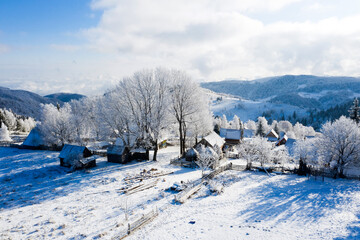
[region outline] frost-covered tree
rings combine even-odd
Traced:
[[[70,102],[71,110],[71,114],[69,118],[69,125],[70,123],[73,127],[74,133],[74,141],[79,144],[82,145],[86,145],[86,142],[90,140],[94,140],[95,135],[94,132],[95,127],[90,117],[91,117],[91,106],[87,104],[90,101],[89,98],[83,98],[83,99],[72,101]]]
[[[221,120],[221,128],[229,128],[229,123],[225,114],[223,114]]]
[[[241,129],[241,123],[240,118],[236,115],[235,114],[231,123],[231,127],[234,129]]]
[[[164,130],[169,124],[168,117],[169,81],[171,77],[170,71],[160,68],[155,69],[147,69],[140,71],[134,73],[131,77],[127,77],[122,80],[114,90],[105,95],[103,104],[105,120],[109,129],[113,130],[118,136],[122,138],[125,143],[131,144],[131,139],[135,139],[138,146],[146,149],[148,157],[150,148],[154,150],[153,161],[157,158],[158,143]]]
[[[280,130],[281,131],[285,132],[287,134],[291,131],[293,131],[293,127],[291,123],[289,121],[285,121],[285,120],[283,121],[279,121],[278,125]]]
[[[296,139],[303,139],[307,136],[315,136],[315,131],[312,127],[304,126],[300,123],[296,123],[293,127],[293,131],[292,131],[294,134]]]
[[[284,144],[280,146],[275,148],[271,150],[271,158],[273,163],[276,164],[283,166],[283,165],[289,161],[289,154],[287,149]]]
[[[247,129],[256,130],[256,125],[255,121],[251,120],[248,120],[245,124],[245,128]]]
[[[332,123],[328,122],[322,126],[321,131],[322,135],[319,137],[319,141],[317,143],[319,158],[319,160],[325,163],[333,169],[335,173],[335,177],[344,177],[344,168],[351,164],[355,164],[359,163],[360,155],[360,130],[357,124],[352,120],[343,116],[337,120]]]
[[[258,117],[257,125],[256,130],[256,135],[263,137],[265,136],[269,129],[268,123],[265,117]]]
[[[5,124],[1,124],[0,131],[0,141],[12,141],[12,139],[10,137],[8,129],[6,125]]]
[[[354,120],[358,125],[360,121],[360,111],[359,102],[357,98],[355,98],[353,102],[353,104],[350,109],[349,111],[350,115],[350,119]]]
[[[191,116],[189,117],[190,121],[191,125],[190,123],[188,130],[189,134],[189,137],[193,137],[195,140],[195,144],[199,143],[198,142],[199,137],[201,137],[205,136],[210,133],[213,129],[213,120],[208,106],[207,106],[205,101],[203,101],[198,104],[203,104],[205,105],[199,107],[199,112],[197,112]]]
[[[300,175],[304,175],[309,172],[310,167],[311,168],[316,168],[322,165],[317,161],[317,147],[316,142],[319,141],[315,138],[310,138],[308,139],[301,139],[297,140],[294,144],[294,156],[296,160],[297,158],[299,165],[298,174]]]
[[[71,108],[70,104],[66,103],[65,102],[64,106],[58,109],[57,107],[51,104],[41,104],[41,121],[40,130],[43,134],[46,144],[51,145],[58,145],[62,146],[66,143],[72,143],[74,140],[74,127],[71,123]]]
[[[271,160],[271,156],[272,144],[265,139],[265,138],[258,136],[255,137],[248,141],[243,142],[242,144],[238,145],[238,148],[239,156],[247,161],[247,169],[250,169],[252,164],[254,161],[259,162],[262,166],[266,163],[270,162]]]
[[[4,124],[7,126],[8,130],[12,131],[16,130],[17,124],[17,119],[13,112],[6,109],[1,109],[1,118]]]
[[[177,125],[179,135],[180,143],[180,154],[183,155],[186,149],[186,140],[188,136],[189,127],[193,124],[194,117],[191,117],[203,111],[201,109],[208,106],[203,102],[206,102],[204,95],[201,90],[197,83],[194,82],[189,75],[182,71],[176,70],[171,70],[171,84],[170,91],[171,95],[170,99],[171,99],[170,105],[171,109],[171,113],[174,118]]]

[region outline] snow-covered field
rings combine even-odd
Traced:
[[[178,154],[176,146],[160,150],[158,162],[135,162],[125,165],[109,163],[102,157],[95,168],[73,172],[66,168],[59,167],[58,152],[22,150],[2,147],[0,151],[0,239],[110,239],[126,228],[125,212],[128,212],[130,221],[155,208],[159,208],[159,216],[139,230],[130,235],[128,239],[360,239],[360,182],[355,180],[339,180],[327,179],[323,181],[292,175],[279,175],[270,177],[264,173],[228,171],[219,175],[190,199],[182,205],[173,202],[175,192],[163,191],[175,182],[197,180],[201,175],[201,171],[169,165],[169,160]],[[129,195],[121,194],[120,189],[125,186],[125,177],[134,175],[151,168],[175,173],[159,177],[156,187]],[[219,195],[209,190],[222,188],[224,192]]]

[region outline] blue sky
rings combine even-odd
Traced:
[[[184,69],[198,81],[217,81],[227,79],[244,79],[248,80],[269,76],[288,74],[299,74],[360,76],[360,0],[337,0],[244,0],[240,1],[232,0],[181,0],[91,0],[0,0],[0,86],[33,91],[42,94],[57,92],[76,92],[91,95],[101,94],[113,86],[122,78],[140,69],[161,66],[172,68]]]

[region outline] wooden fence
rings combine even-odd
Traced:
[[[131,223],[128,223],[128,224],[126,232],[121,232],[112,238],[112,240],[116,240],[123,239],[129,235],[133,232],[141,227],[145,224],[151,221],[158,216],[158,209],[155,209],[144,215],[138,219]]]

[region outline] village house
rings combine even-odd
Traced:
[[[113,146],[109,146],[107,150],[107,158],[108,162],[118,163],[122,163],[123,164],[129,162],[131,159],[130,151],[128,147],[116,145],[111,145]]]
[[[274,142],[278,141],[279,137],[279,135],[274,131],[276,130],[272,129],[267,133],[269,134],[266,134],[266,138],[269,140],[267,141]]]
[[[240,144],[241,138],[241,130],[237,129],[232,129],[220,128],[220,136],[225,139],[225,144],[229,146],[233,146],[239,144]]]
[[[278,146],[285,144],[286,144],[287,140],[288,140],[288,136],[284,133],[282,132],[280,135],[280,137],[278,141],[277,141],[275,145]]]
[[[205,137],[201,138],[203,139],[198,143],[198,145],[201,144],[205,146],[205,147],[209,147],[214,148],[216,144],[221,150],[222,150],[225,143],[225,140],[216,133],[214,132],[211,133]]]
[[[76,169],[88,168],[96,166],[96,157],[92,157],[92,154],[90,150],[84,146],[80,146],[65,144],[61,151],[59,156],[60,160],[60,166],[69,167]]]

